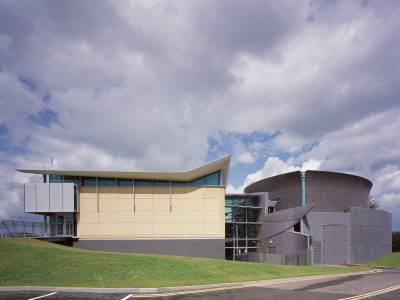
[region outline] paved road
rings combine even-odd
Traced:
[[[232,300],[241,299],[291,299],[300,300],[304,299],[311,300],[317,299],[330,300],[344,299],[373,292],[379,290],[400,285],[400,269],[382,269],[382,272],[370,275],[359,275],[311,279],[296,279],[285,282],[276,282],[258,286],[241,287],[211,290],[204,292],[172,292],[167,295],[140,295],[116,294],[74,293],[59,292],[52,294],[52,292],[29,291],[27,292],[0,292],[0,300],[7,299],[41,299],[45,300],[68,299],[109,299],[118,300],[151,299],[175,300],[190,299],[228,299]],[[388,300],[400,299],[400,289],[379,295],[373,296],[368,299],[375,300],[381,299]]]

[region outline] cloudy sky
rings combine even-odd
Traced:
[[[0,219],[30,219],[23,212],[23,183],[40,180],[32,176],[15,172],[14,168],[180,171],[188,170],[228,154],[233,154],[227,192],[241,192],[244,186],[258,179],[298,169],[318,169],[356,174],[374,181],[372,195],[384,209],[393,212],[393,230],[400,230],[400,1],[299,1],[220,1],[216,0],[180,1],[40,1],[0,0]]]

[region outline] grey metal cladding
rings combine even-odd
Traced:
[[[49,212],[49,199],[50,201],[49,195],[50,197],[49,190],[49,184],[36,184],[36,194],[37,208],[37,212]]]
[[[313,203],[305,206],[301,206],[289,209],[279,211],[275,213],[266,215],[260,217],[260,221],[262,221],[265,225],[262,229],[262,235],[267,238],[274,236],[292,227],[304,217],[314,206]]]
[[[25,208],[25,212],[32,212],[32,213],[36,212],[36,189],[35,184],[25,184],[24,187],[24,196]]]
[[[62,199],[63,197],[62,210],[64,212],[74,212],[74,184],[72,183],[64,183],[63,186],[63,190]]]
[[[63,201],[62,196],[63,196],[62,192],[63,188],[63,184],[61,183],[50,183],[52,184],[48,184],[48,186],[50,193],[50,204],[49,211],[52,212],[62,212],[63,210],[62,203]]]
[[[322,171],[306,171],[306,184],[305,188],[306,198],[306,204],[316,203],[313,212],[343,212],[347,211],[352,207],[359,207],[368,208],[369,193],[372,187],[372,182],[364,178],[353,175],[341,173]],[[301,205],[301,179],[300,172],[296,171],[267,178],[254,183],[245,188],[245,193],[265,192],[269,192],[269,200],[280,199],[281,206],[276,210],[283,210]]]

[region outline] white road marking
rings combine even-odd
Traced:
[[[29,300],[33,300],[42,298],[50,296],[55,294],[58,292],[55,292],[41,296],[33,298],[27,299]]]
[[[132,297],[132,294],[131,294],[127,296],[120,300],[127,300],[127,299]]]

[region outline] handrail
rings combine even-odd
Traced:
[[[74,228],[73,224],[67,223],[47,222],[25,221],[4,220],[0,220],[0,237],[3,238],[30,237],[34,238],[45,237],[70,237],[74,236]]]

